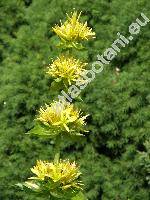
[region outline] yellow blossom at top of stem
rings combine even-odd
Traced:
[[[61,55],[54,61],[53,62],[48,68],[47,74],[48,74],[53,77],[57,79],[57,78],[61,78],[62,80],[66,82],[70,85],[74,82],[76,82],[86,70],[84,69],[87,64],[88,63],[83,63],[79,60],[76,59],[71,56],[67,56]]]
[[[25,186],[30,188],[31,189],[36,189],[34,188],[40,189],[40,184],[37,183],[42,183],[42,185],[46,184],[47,183],[52,185],[49,185],[49,188],[52,188],[54,191],[54,187],[58,187],[62,190],[73,189],[82,189],[83,184],[78,180],[81,173],[78,166],[77,166],[75,162],[72,163],[67,160],[60,160],[57,162],[51,162],[51,163],[44,161],[37,161],[37,165],[30,169],[36,175],[35,177],[31,177],[28,179],[32,181],[29,181],[25,182]],[[44,182],[46,179],[46,183]]]
[[[84,23],[80,22],[79,21],[81,15],[81,11],[78,16],[77,10],[70,14],[72,14],[72,16],[69,16],[67,13],[67,19],[65,23],[63,25],[61,22],[61,26],[57,25],[54,28],[53,26],[53,31],[63,40],[69,41],[72,42],[76,42],[82,40],[88,40],[94,38],[95,38],[95,32],[92,32],[92,28],[90,28],[87,26],[87,22]]]
[[[55,129],[57,129],[61,134],[61,131],[66,131],[71,133],[75,132],[77,135],[82,130],[85,124],[85,120],[87,116],[81,116],[81,112],[77,109],[74,106],[74,105],[67,102],[54,101],[54,102],[49,105],[47,105],[46,103],[45,108],[41,107],[39,113],[39,115],[37,119],[46,125],[55,127]]]

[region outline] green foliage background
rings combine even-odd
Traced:
[[[103,54],[104,50],[109,47],[116,38],[118,31],[127,37],[128,33],[128,27],[142,12],[150,18],[150,4],[149,0],[67,0],[1,0],[0,3],[0,200],[32,200],[36,199],[41,200],[47,199],[43,197],[36,197],[17,188],[14,184],[25,181],[31,174],[30,169],[35,163],[37,159],[48,160],[53,159],[53,143],[49,140],[32,137],[24,134],[33,127],[33,121],[39,107],[45,103],[53,99],[54,95],[50,90],[50,86],[51,80],[45,76],[45,66],[54,58],[58,55],[58,50],[55,46],[57,38],[51,30],[51,27],[58,23],[60,19],[65,19],[65,13],[72,11],[73,8],[83,11],[83,17],[96,32],[97,38],[93,41],[88,42],[87,49],[79,54],[90,62],[95,61],[97,54]],[[150,139],[149,135],[150,125],[150,112],[149,108],[150,98],[150,53],[149,49],[150,43],[150,24],[147,24],[127,47],[123,48],[121,52],[111,64],[106,66],[102,73],[82,92],[82,97],[84,101],[76,103],[86,112],[91,114],[88,120],[88,126],[90,133],[87,137],[78,142],[64,143],[62,157],[65,158],[75,159],[80,164],[87,198],[91,200],[149,200],[150,168]],[[116,73],[115,67],[121,68],[119,74]]]

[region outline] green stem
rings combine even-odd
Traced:
[[[59,163],[60,156],[60,152],[58,152],[55,154],[54,161],[55,164]]]
[[[60,158],[60,154],[61,142],[61,138],[60,137],[62,136],[58,136],[56,139],[55,144],[55,152],[54,163],[58,163]]]

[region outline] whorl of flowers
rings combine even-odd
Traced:
[[[81,77],[79,76],[85,72],[85,69],[84,69],[87,64],[88,63],[84,63],[79,60],[76,59],[71,56],[67,56],[61,55],[48,67],[48,71],[47,72],[48,74],[56,79],[60,79],[66,82],[70,85],[74,82],[75,82]]]
[[[69,16],[67,13],[67,19],[65,23],[63,25],[61,22],[61,26],[57,25],[54,28],[53,26],[53,30],[62,40],[74,42],[75,41],[88,40],[94,38],[95,38],[95,32],[92,32],[92,28],[90,28],[87,26],[87,22],[84,23],[80,22],[79,21],[81,15],[81,11],[79,14],[75,11],[74,12],[70,14],[72,14],[72,16]]]
[[[47,126],[52,126],[59,130],[61,132],[63,131],[78,134],[78,131],[79,133],[81,129],[82,131],[85,124],[85,120],[87,116],[81,116],[81,112],[77,109],[74,106],[74,105],[67,102],[54,101],[54,102],[49,105],[47,105],[46,103],[45,108],[41,107],[39,113],[39,117],[38,115],[37,119]]]
[[[28,178],[28,182],[27,180],[24,185],[29,188],[36,191],[42,191],[44,185],[44,189],[45,189],[51,193],[58,191],[60,192],[63,191],[67,192],[66,191],[71,189],[72,191],[75,190],[82,190],[83,185],[81,181],[79,181],[79,177],[81,174],[81,173],[78,166],[77,166],[75,162],[72,163],[68,160],[59,160],[59,161],[55,163],[53,161],[52,163],[45,161],[37,161],[37,165],[30,169],[36,175],[33,177]]]

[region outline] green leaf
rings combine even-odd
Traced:
[[[21,189],[22,190],[23,190],[23,186],[25,186],[21,183],[17,183],[17,184],[14,185],[18,187]]]
[[[87,200],[87,199],[82,192],[79,192],[76,196],[71,199],[73,200]]]
[[[32,134],[40,136],[44,136],[45,138],[45,136],[51,138],[52,138],[56,137],[59,133],[53,128],[49,126],[39,124],[38,122],[34,127],[35,128],[31,129],[28,133],[27,131],[27,134]]]

